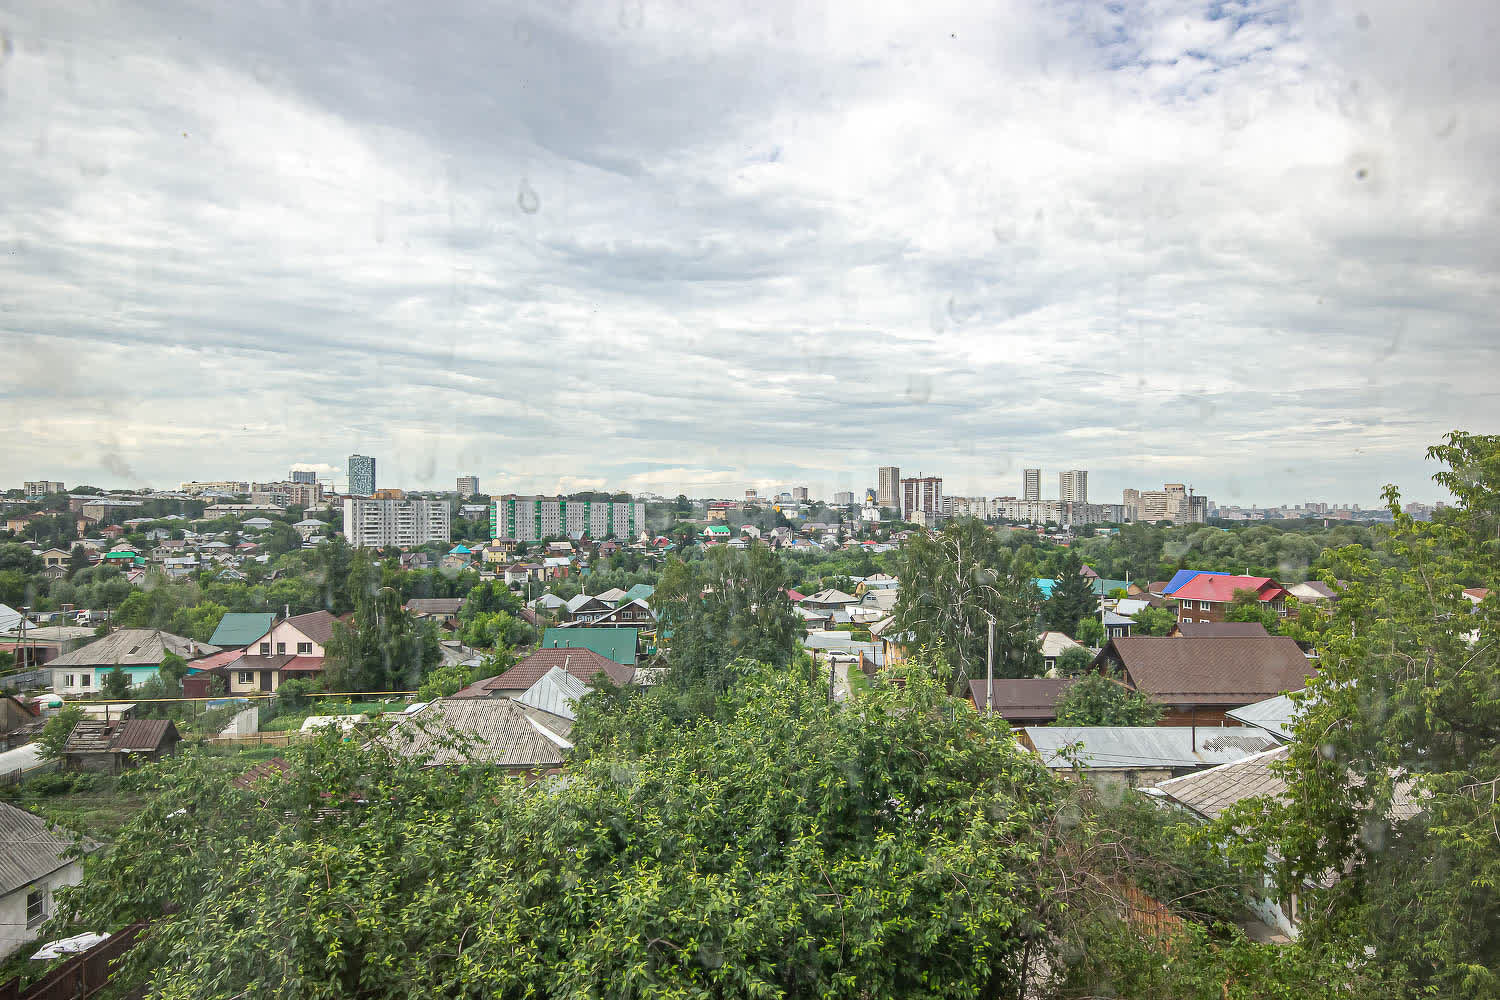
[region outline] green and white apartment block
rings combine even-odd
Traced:
[[[493,538],[530,542],[553,536],[580,537],[585,534],[594,539],[600,539],[612,534],[619,539],[634,539],[645,528],[645,503],[633,500],[573,500],[557,497],[504,495],[495,499],[491,524]]]

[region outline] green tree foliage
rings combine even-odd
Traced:
[[[1085,726],[1150,726],[1155,724],[1163,713],[1162,707],[1152,702],[1144,693],[1131,690],[1112,678],[1099,674],[1087,674],[1071,684],[1058,699],[1056,705],[1058,725]]]
[[[418,701],[431,701],[438,698],[450,696],[479,678],[473,669],[458,663],[440,667],[429,673],[419,689]],[[487,673],[482,676],[493,676]]]
[[[947,666],[944,679],[955,692],[963,690],[970,678],[985,676],[989,621],[995,620],[994,668],[996,677],[1038,676],[1044,667],[1036,643],[1035,625],[1042,601],[1032,578],[1015,573],[1010,551],[998,543],[995,533],[975,519],[953,520],[938,533],[922,531],[912,536],[902,548],[897,566],[900,590],[895,610],[896,630],[913,634],[913,646],[944,650]]]
[[[132,687],[130,675],[117,666],[103,674],[100,684],[101,695],[108,700],[121,700],[129,697]]]
[[[1148,606],[1142,609],[1133,616],[1132,635],[1153,636],[1163,637],[1169,634],[1178,621],[1178,616],[1172,609]]]
[[[1284,769],[1289,791],[1281,800],[1248,803],[1224,821],[1238,829],[1260,829],[1256,852],[1283,860],[1273,868],[1284,893],[1296,889],[1305,899],[1304,937],[1323,946],[1370,955],[1366,964],[1391,979],[1390,996],[1500,997],[1500,796],[1500,602],[1492,596],[1476,608],[1460,594],[1464,586],[1500,581],[1500,437],[1455,432],[1428,453],[1445,466],[1434,478],[1460,501],[1428,524],[1402,514],[1394,487],[1385,491],[1395,525],[1377,552],[1348,545],[1330,558],[1331,570],[1345,583],[1322,643],[1319,675],[1311,681]],[[1405,811],[1392,808],[1409,797],[1417,808]]]
[[[782,667],[791,662],[803,629],[784,591],[787,586],[785,566],[769,548],[760,545],[739,551],[720,546],[709,551],[703,559],[688,563],[674,558],[665,566],[652,601],[662,630],[669,634],[671,678],[678,687],[707,683],[712,690],[722,690],[733,682],[734,672],[725,669],[734,661],[745,658]]]
[[[76,724],[86,716],[82,708],[76,705],[65,705],[58,713],[47,720],[37,740],[39,757],[44,760],[55,760],[61,757],[68,736]]]
[[[1102,647],[1106,640],[1106,631],[1098,617],[1088,616],[1079,620],[1071,633],[1072,637],[1082,644],[1096,649]]]
[[[1260,601],[1255,591],[1244,589],[1234,591],[1231,602],[1225,612],[1225,620],[1233,622],[1260,622],[1270,634],[1279,634],[1280,619],[1276,611],[1265,602]]]
[[[425,674],[441,660],[441,653],[435,627],[430,623],[417,621],[404,609],[401,594],[393,587],[379,584],[375,567],[363,552],[355,558],[350,572],[349,592],[357,596],[352,626],[336,621],[326,651],[326,678],[331,690],[343,691],[417,690]]]
[[[1090,671],[1094,656],[1086,649],[1073,647],[1064,650],[1057,660],[1055,666],[1057,675],[1061,677],[1081,677]]]
[[[1090,581],[1081,574],[1082,564],[1076,552],[1069,549],[1061,560],[1051,593],[1043,605],[1043,617],[1048,629],[1073,636],[1080,620],[1097,615],[1099,600],[1093,593]]]
[[[1020,996],[1048,953],[1054,877],[1046,844],[1060,787],[1001,723],[950,710],[936,685],[915,674],[905,689],[878,687],[852,713],[827,704],[821,688],[782,673],[750,672],[715,720],[681,728],[649,697],[628,701],[617,725],[594,730],[608,740],[543,795],[479,767],[424,769],[383,748],[318,741],[287,748],[292,770],[244,790],[232,784],[217,760],[192,751],[142,777],[153,785],[149,804],[64,901],[68,926],[117,926],[131,919],[157,918],[153,932],[130,952],[114,985],[165,997],[225,998],[248,995],[449,997],[590,995],[715,996]],[[194,864],[182,864],[182,844],[193,844]]]

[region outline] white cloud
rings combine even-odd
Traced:
[[[1373,499],[1388,479],[1430,496],[1421,451],[1451,427],[1486,428],[1500,412],[1494,392],[1500,72],[1487,49],[1500,12],[1483,2],[1416,11],[1401,3],[1151,3],[1115,9],[1080,3],[863,5],[817,12],[790,3],[745,16],[656,4],[504,12],[456,3],[413,22],[329,6],[106,11],[50,5],[16,14],[0,76],[7,127],[0,131],[0,325],[13,361],[0,376],[0,420],[14,428],[4,472],[106,483],[278,475],[293,462],[340,470],[349,451],[377,455],[381,482],[426,487],[477,470],[487,491],[620,487],[736,495],[745,488],[863,489],[886,462],[943,474],[950,492],[1014,493],[1021,466],[1090,469],[1093,496],[1183,479],[1224,500]]]

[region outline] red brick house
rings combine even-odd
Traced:
[[[1236,593],[1240,591],[1250,591],[1255,593],[1259,601],[1284,616],[1287,590],[1271,578],[1243,576],[1223,576],[1204,573],[1198,575],[1176,590],[1172,596],[1178,603],[1178,621],[1183,622],[1223,622]]]

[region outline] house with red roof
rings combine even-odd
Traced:
[[[1178,622],[1224,622],[1230,604],[1239,591],[1252,591],[1259,601],[1275,610],[1278,615],[1285,615],[1285,601],[1289,591],[1271,578],[1200,573],[1178,588],[1172,595],[1178,606]]]

